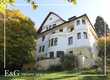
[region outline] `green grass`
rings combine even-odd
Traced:
[[[89,70],[91,71],[86,70],[83,71],[83,70],[79,72],[77,72],[73,70],[74,71],[68,71],[54,72],[48,72],[40,73],[31,75],[28,73],[24,73],[29,76],[25,76],[11,77],[0,77],[0,80],[110,80],[110,76],[109,78],[110,74],[109,72],[108,77],[100,76],[79,76],[87,72],[90,73],[91,72],[92,74],[90,75],[94,75],[96,73],[95,70]]]

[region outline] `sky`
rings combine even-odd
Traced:
[[[86,13],[87,14],[89,18],[93,25],[95,22],[95,20],[97,16],[102,16],[107,23],[108,23],[108,24],[110,28],[110,8],[109,10],[110,6],[110,0],[77,0],[77,4],[76,5],[72,5],[65,0],[36,0],[39,5],[39,7],[35,10],[32,9],[30,4],[26,3],[25,0],[17,0],[15,5],[11,8],[13,8],[21,10],[22,13],[30,18],[31,18],[32,21],[35,22],[36,26],[36,29],[38,29],[45,18],[49,12],[54,12],[64,19],[65,20],[69,20],[67,19],[73,16],[78,16],[82,15]]]

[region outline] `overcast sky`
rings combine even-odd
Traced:
[[[32,10],[32,9],[28,3],[27,3],[23,0],[17,0],[16,5],[13,7],[21,10],[21,12],[22,12],[27,16],[31,18],[36,24],[38,26],[35,28],[39,28],[39,27],[49,12],[54,12],[56,13],[64,19],[66,20],[71,17],[74,16],[78,16],[82,15],[86,13],[89,17],[92,23],[94,24],[95,20],[97,16],[102,16],[104,19],[109,25],[110,28],[110,8],[109,10],[110,6],[110,0],[77,0],[77,4],[76,5],[72,5],[66,2],[66,0],[37,0],[37,1],[39,5],[39,6],[36,10]]]

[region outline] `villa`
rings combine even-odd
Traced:
[[[66,54],[72,54],[77,57],[78,63],[78,67],[81,68],[87,68],[92,66],[95,65],[95,61],[97,58],[98,53],[97,40],[97,36],[95,32],[94,27],[91,23],[87,15],[86,14],[79,16],[78,17],[74,16],[68,19],[68,21],[65,20],[60,17],[60,16],[53,12],[50,12],[45,19],[41,25],[37,33],[38,34],[37,39],[37,45],[36,50],[37,48],[36,55],[38,60],[40,57],[44,57],[51,60],[60,58]],[[48,64],[44,62],[43,65]]]

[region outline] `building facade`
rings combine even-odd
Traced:
[[[81,68],[92,67],[90,66],[95,65],[95,61],[97,58],[98,53],[97,44],[97,36],[95,32],[94,27],[91,23],[87,15],[85,14],[78,17],[74,16],[68,19],[68,21],[63,20],[62,18],[55,13],[54,12],[50,12],[45,19],[41,25],[39,29],[37,35],[38,33],[37,40],[37,45],[36,58],[38,59],[43,56],[43,57],[53,59],[58,58],[65,55],[66,54],[72,54],[77,57],[78,62],[78,66]]]

